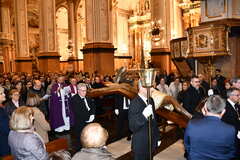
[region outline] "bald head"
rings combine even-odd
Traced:
[[[108,138],[108,132],[98,123],[90,123],[92,124],[88,124],[82,131],[81,136],[81,140],[83,147],[88,148],[93,148],[100,147],[105,145]]]

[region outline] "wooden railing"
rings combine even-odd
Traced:
[[[54,152],[60,150],[67,150],[68,148],[68,146],[67,139],[63,138],[59,138],[59,139],[54,140],[46,144],[46,149],[48,153]],[[14,157],[11,155],[10,155],[3,157],[2,160],[14,160]]]

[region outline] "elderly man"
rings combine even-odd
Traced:
[[[48,117],[48,108],[46,103],[46,99],[47,100],[49,96],[46,95],[45,92],[44,88],[42,86],[42,82],[39,80],[34,80],[33,82],[33,86],[29,88],[28,92],[28,96],[30,94],[37,94],[41,100],[41,104],[40,104],[39,108],[44,114],[47,119]]]
[[[66,87],[63,88],[67,91],[65,92],[69,92],[71,96],[72,97],[77,94],[77,79],[73,77],[71,78],[70,79],[70,85],[69,85]]]
[[[238,135],[237,146],[238,152],[237,152],[239,157],[240,155],[240,122],[240,116],[238,106],[237,106],[240,99],[240,90],[236,88],[229,88],[231,89],[227,90],[227,94],[226,109],[226,113],[223,115],[222,120],[223,121],[235,127],[239,134]]]
[[[83,145],[84,149],[83,147],[80,152],[76,153],[73,157],[72,160],[114,160],[111,153],[107,151],[105,147],[104,147],[108,138],[108,132],[98,123],[90,123],[92,124],[88,124],[83,130],[81,134],[81,141]]]
[[[151,98],[149,103],[151,104],[147,105],[147,89],[142,87],[140,82],[139,84],[139,91],[137,97],[134,98],[131,102],[129,108],[128,116],[129,118],[129,127],[133,134],[132,141],[132,150],[134,154],[134,160],[147,160],[149,159],[148,138],[148,118],[152,115],[153,119],[151,119],[152,123],[152,136],[151,134],[152,140],[152,151],[154,151],[160,143],[160,133],[157,124],[155,111],[154,102]]]
[[[204,117],[200,119],[194,119],[190,120],[185,132],[184,141],[185,148],[187,152],[187,159],[190,160],[230,160],[234,158],[236,149],[235,150],[236,131],[234,127],[228,124],[221,121],[221,117],[225,114],[225,101],[221,97],[217,95],[213,95],[208,98],[202,110]]]
[[[237,88],[240,89],[240,78],[238,77],[234,77],[236,78],[232,78],[230,82],[231,82],[233,88]]]
[[[50,118],[50,123],[52,128],[57,132],[62,132],[66,130],[70,130],[70,126],[74,125],[73,124],[73,115],[72,110],[70,104],[70,98],[69,93],[63,88],[66,87],[65,81],[65,77],[61,75],[60,75],[57,80],[57,83],[53,85],[51,89],[50,106],[49,112]]]
[[[83,128],[89,123],[93,122],[93,121],[95,118],[95,105],[92,99],[88,97],[86,97],[87,89],[86,84],[82,83],[81,83],[77,85],[78,94],[72,97],[71,101],[71,105],[73,109],[75,123],[74,126],[75,137],[76,136],[79,144],[77,145],[81,147],[80,144],[80,137],[79,137],[81,133]],[[79,149],[81,148],[76,148]]]

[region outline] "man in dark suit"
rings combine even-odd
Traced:
[[[154,151],[160,144],[160,133],[158,128],[156,119],[154,103],[152,99],[150,99],[150,103],[151,104],[147,105],[147,89],[142,87],[143,86],[139,85],[139,92],[137,96],[132,100],[130,104],[128,118],[129,116],[129,127],[133,134],[132,141],[132,150],[134,154],[134,160],[147,160],[149,159],[148,138],[148,117],[152,115],[152,136],[151,134],[152,140],[152,151]]]
[[[86,97],[87,89],[86,84],[82,83],[81,83],[77,85],[78,94],[74,95],[71,100],[71,103],[74,115],[74,130],[78,145],[76,146],[81,147],[79,144],[80,144],[80,137],[82,129],[89,123],[93,122],[95,118],[95,106],[93,100],[88,97]],[[78,149],[80,149],[79,147]]]
[[[236,131],[237,130],[239,134],[240,132],[240,116],[237,104],[239,102],[240,98],[240,90],[236,88],[229,88],[231,89],[227,90],[227,94],[226,109],[226,113],[223,115],[222,120],[223,121],[235,127]],[[237,151],[239,158],[240,156],[240,140],[239,140],[240,136],[238,136],[239,138],[237,138],[237,147],[238,153]]]
[[[183,106],[189,113],[194,114],[196,113],[195,109],[198,105],[204,98],[204,92],[202,88],[200,86],[200,81],[198,77],[197,76],[193,76],[190,83],[191,83],[190,87],[186,90],[185,95],[185,97],[183,101]]]
[[[217,76],[213,77],[217,80],[217,86],[221,92],[222,91],[223,91],[225,87],[225,82],[226,78],[225,77],[221,75],[221,69],[216,69],[215,74]]]
[[[131,138],[131,134],[128,125],[128,112],[130,103],[130,99],[127,98],[119,94],[118,94],[116,95],[115,96],[115,113],[117,116],[117,139],[120,139],[124,137],[126,131],[127,129],[127,140],[130,140]]]
[[[236,147],[236,131],[234,127],[220,120],[223,115],[224,115],[225,111],[225,102],[221,97],[217,95],[213,95],[208,98],[202,110],[204,117],[200,119],[196,118],[191,120],[190,121],[186,129],[184,137],[184,142],[185,148],[187,152],[187,159],[190,160],[230,160],[235,157]]]
[[[37,94],[39,97],[41,101],[39,107],[39,108],[44,114],[47,119],[48,117],[48,107],[46,103],[48,99],[48,98],[45,97],[45,93],[46,94],[41,81],[36,79],[36,80],[33,81],[33,86],[29,88],[28,93],[27,92],[28,96],[30,94]]]

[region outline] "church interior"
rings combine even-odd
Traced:
[[[215,1],[181,0],[131,0],[127,1],[113,0],[92,1],[76,0],[53,0],[49,1],[33,0],[1,0],[0,51],[0,72],[25,72],[32,73],[33,71],[50,72],[55,72],[71,70],[78,71],[83,70],[92,73],[97,70],[99,73],[110,74],[114,74],[115,70],[123,66],[130,69],[134,68],[138,68],[149,63],[163,72],[174,72],[182,75],[186,75],[190,72],[199,73],[204,73],[210,76],[214,74],[214,69],[221,69],[225,76],[230,77],[238,75],[239,48],[237,44],[239,43],[239,4],[238,0],[232,0],[228,1],[224,0]]]
[[[129,71],[144,68],[155,68],[162,74],[173,74],[183,77],[190,77],[195,74],[204,74],[207,82],[211,82],[211,78],[216,75],[216,71],[220,71],[223,76],[229,79],[240,76],[240,42],[240,0],[234,0],[0,0],[0,74],[9,73],[44,73],[49,74],[53,73],[86,72],[90,75],[97,73],[104,76],[117,74],[118,69],[124,67]],[[161,122],[161,132],[164,136],[163,143],[157,152],[154,160],[162,159],[167,160],[184,159],[183,130],[186,126],[187,118],[176,115],[172,116],[164,110],[157,113],[167,119]],[[130,142],[126,140],[120,141],[115,141],[116,129],[109,121],[116,123],[113,112],[97,116],[96,121],[102,124],[109,132],[108,148],[118,160],[128,160],[132,159]],[[49,133],[50,140],[61,138],[69,139],[69,133],[57,135]],[[75,149],[70,147],[70,152],[75,153]],[[111,105],[111,100],[105,104],[105,106]],[[168,117],[173,123],[167,124]],[[175,100],[170,99],[174,105]],[[118,152],[120,147],[123,152]]]

